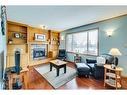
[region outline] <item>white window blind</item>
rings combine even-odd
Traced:
[[[88,30],[86,31],[80,32],[69,34],[66,35],[66,50],[69,52],[71,52],[83,54],[94,55],[98,55],[98,29],[90,29],[92,30]]]

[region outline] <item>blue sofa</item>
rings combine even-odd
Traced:
[[[96,79],[103,79],[104,77],[104,68],[102,64],[102,66],[98,65],[96,60],[88,59],[86,59],[86,63],[76,63],[77,72],[79,76],[83,75],[87,76],[85,75],[90,76],[91,75],[92,76]],[[106,54],[102,54],[104,55],[100,55],[106,59],[106,63],[104,64],[113,64],[114,57],[112,55]],[[116,63],[118,64],[118,58]]]

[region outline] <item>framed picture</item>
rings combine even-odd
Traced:
[[[7,18],[6,11],[6,7],[5,6],[1,6],[1,27],[2,35],[5,35],[6,29],[6,24]]]
[[[38,41],[46,41],[46,38],[44,34],[35,34],[35,40]]]

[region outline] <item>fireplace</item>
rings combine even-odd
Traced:
[[[40,59],[46,56],[45,51],[45,49],[43,48],[37,48],[33,49],[33,59]]]
[[[31,54],[32,60],[39,60],[43,59],[47,57],[47,45],[45,44],[32,44]]]

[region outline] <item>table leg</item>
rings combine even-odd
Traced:
[[[50,71],[52,71],[52,63],[50,63]]]
[[[8,80],[9,85],[9,89],[12,89],[12,82],[13,84],[12,80],[13,82],[12,75],[9,75],[9,82]]]
[[[115,81],[116,88],[117,90],[117,81],[118,83],[117,76],[117,71],[115,71],[115,75],[116,83]]]
[[[23,75],[24,83],[25,89],[27,89],[29,85],[28,80],[29,80],[29,76],[28,72],[24,72]]]
[[[59,76],[59,68],[55,68],[58,70],[56,70],[57,72],[57,76]]]
[[[120,79],[120,83],[122,89],[122,85],[121,74],[121,70],[119,73]]]
[[[64,73],[66,73],[66,64],[64,67]]]

